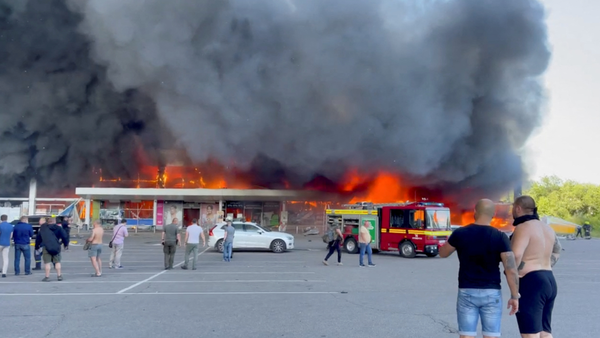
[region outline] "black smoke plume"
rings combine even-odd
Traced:
[[[135,176],[136,169],[135,152],[140,146],[146,152],[172,147],[171,134],[194,162],[215,161],[234,164],[239,169],[259,173],[255,179],[271,187],[286,181],[299,187],[317,176],[335,182],[351,167],[370,174],[384,169],[408,177],[414,184],[454,192],[465,186],[492,193],[509,190],[523,175],[518,153],[542,117],[544,90],[540,83],[549,59],[544,8],[535,0],[404,0],[184,0],[178,1],[52,0],[2,1],[2,43],[0,47],[1,122],[0,175],[3,190],[16,191],[33,175],[52,186],[85,184],[93,167],[99,167],[113,176]]]

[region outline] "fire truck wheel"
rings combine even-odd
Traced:
[[[344,248],[346,251],[346,252],[354,254],[358,253],[359,249],[357,244],[354,238],[350,238],[346,240],[344,244]]]
[[[414,246],[412,242],[408,241],[404,241],[406,242],[401,243],[399,249],[400,255],[405,258],[414,258],[416,255],[416,251]]]
[[[215,248],[218,252],[223,253],[224,248],[223,247],[223,239],[221,239],[216,243]]]
[[[285,251],[286,251],[286,244],[283,240],[277,239],[272,242],[270,247],[273,252],[276,253],[281,253]]]

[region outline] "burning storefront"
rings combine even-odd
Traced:
[[[317,203],[323,204],[326,197],[335,198],[335,196],[308,190],[232,189],[161,189],[149,188],[145,189],[129,188],[76,188],[76,194],[85,200],[86,205],[90,206],[89,210],[97,210],[96,215],[92,212],[85,215],[85,223],[89,224],[91,219],[96,217],[102,220],[104,224],[115,224],[122,219],[128,219],[128,225],[139,226],[155,226],[159,228],[174,221],[180,225],[189,225],[193,219],[197,219],[205,226],[221,221],[227,216],[257,223],[267,227],[277,227],[300,222],[319,222],[323,218],[297,218],[296,213],[307,210],[295,208],[297,206],[314,205],[317,209]],[[291,206],[291,211],[294,216],[290,219],[287,205]],[[306,225],[312,223],[302,223]]]

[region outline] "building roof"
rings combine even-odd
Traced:
[[[204,201],[217,201],[221,200],[228,201],[328,201],[336,199],[336,195],[313,191],[254,189],[165,189],[150,188],[148,189],[124,188],[100,188],[78,187],[76,190],[76,195],[88,199],[111,201],[131,201],[154,200],[163,200],[199,202]]]

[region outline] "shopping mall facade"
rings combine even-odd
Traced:
[[[130,225],[162,227],[175,221],[180,224],[190,224],[195,218],[203,225],[213,224],[227,217],[255,222],[268,227],[276,227],[293,223],[322,223],[323,211],[318,212],[317,202],[323,203],[327,198],[323,194],[312,191],[253,189],[165,189],[152,188],[148,189],[125,188],[76,188],[76,195],[82,199],[83,211],[82,223],[88,224],[95,219],[100,219],[104,224],[115,223],[122,219],[126,219]],[[303,220],[297,219],[298,213],[302,213],[303,209],[312,209],[314,214],[321,214],[321,216],[307,217]],[[294,216],[290,220],[290,212],[289,208]]]
[[[37,182],[32,179],[30,183],[29,196],[21,198],[0,198],[0,213],[9,215],[12,220],[24,215],[42,215],[73,216],[78,224],[88,225],[98,218],[105,225],[112,225],[126,218],[128,226],[147,226],[159,228],[176,220],[181,225],[190,224],[194,218],[204,225],[216,223],[227,216],[257,223],[267,227],[277,227],[281,225],[323,225],[324,211],[328,201],[336,200],[336,196],[308,190],[237,189],[175,188],[131,188],[109,187],[77,187],[73,198],[40,198],[37,194]]]

